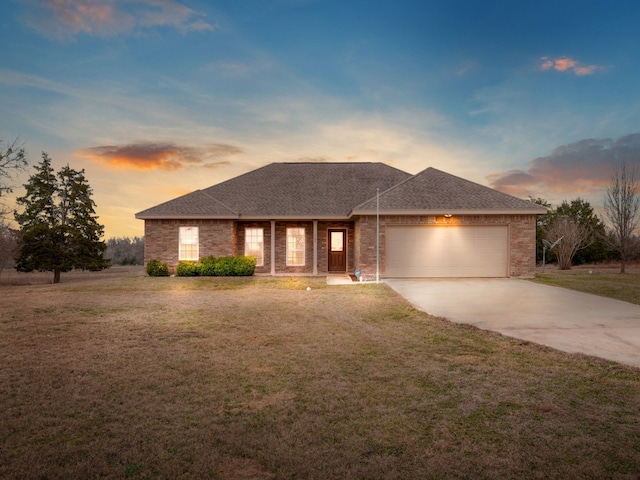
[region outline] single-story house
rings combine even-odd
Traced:
[[[527,277],[535,275],[536,216],[546,213],[546,208],[432,168],[413,175],[382,163],[273,163],[205,189],[193,192],[137,213],[135,217],[145,221],[145,262],[156,259],[166,263],[174,273],[180,260],[196,260],[208,256],[248,255],[257,258],[256,274],[287,274],[325,275],[332,273],[359,273],[365,280],[380,277]]]

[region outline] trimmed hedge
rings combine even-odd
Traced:
[[[202,258],[198,263],[199,267],[199,275],[204,276],[215,276],[215,271],[216,259],[212,256]]]
[[[180,261],[177,266],[177,276],[196,276],[199,274],[199,270],[198,266],[195,262],[187,261]]]
[[[147,274],[150,276],[158,276],[156,277],[165,276],[169,276],[169,270],[167,264],[154,259],[149,261],[146,268]]]
[[[239,256],[231,256],[216,258],[210,256],[202,259],[197,263],[184,261],[179,262],[177,268],[177,276],[250,276],[254,274],[256,263],[255,257]]]

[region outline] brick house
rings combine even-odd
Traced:
[[[135,217],[145,221],[145,263],[153,258],[165,262],[174,273],[179,260],[197,260],[206,256],[249,255],[257,258],[256,274],[295,274],[318,275],[359,272],[364,279],[383,277],[527,277],[535,274],[536,216],[547,212],[542,207],[432,168],[413,175],[381,163],[273,163],[208,188],[196,191],[137,213]]]

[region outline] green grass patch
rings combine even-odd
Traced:
[[[567,271],[561,271],[553,269],[548,269],[543,273],[537,273],[534,282],[566,288],[574,290],[620,300],[640,305],[640,273],[637,272],[622,274],[608,270],[603,272],[596,268],[581,267]]]

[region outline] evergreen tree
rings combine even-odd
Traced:
[[[17,260],[17,270],[27,272],[35,270],[42,271],[53,271],[55,284],[60,282],[60,273],[78,269],[98,271],[109,267],[109,261],[104,259],[105,244],[101,239],[104,227],[98,223],[94,208],[95,204],[91,198],[92,191],[84,175],[84,170],[76,171],[65,165],[55,176],[49,156],[43,151],[41,162],[35,168],[37,172],[29,178],[28,183],[24,185],[27,194],[16,199],[17,204],[23,207],[23,213],[15,212],[15,217],[21,228],[22,238],[22,247]]]

